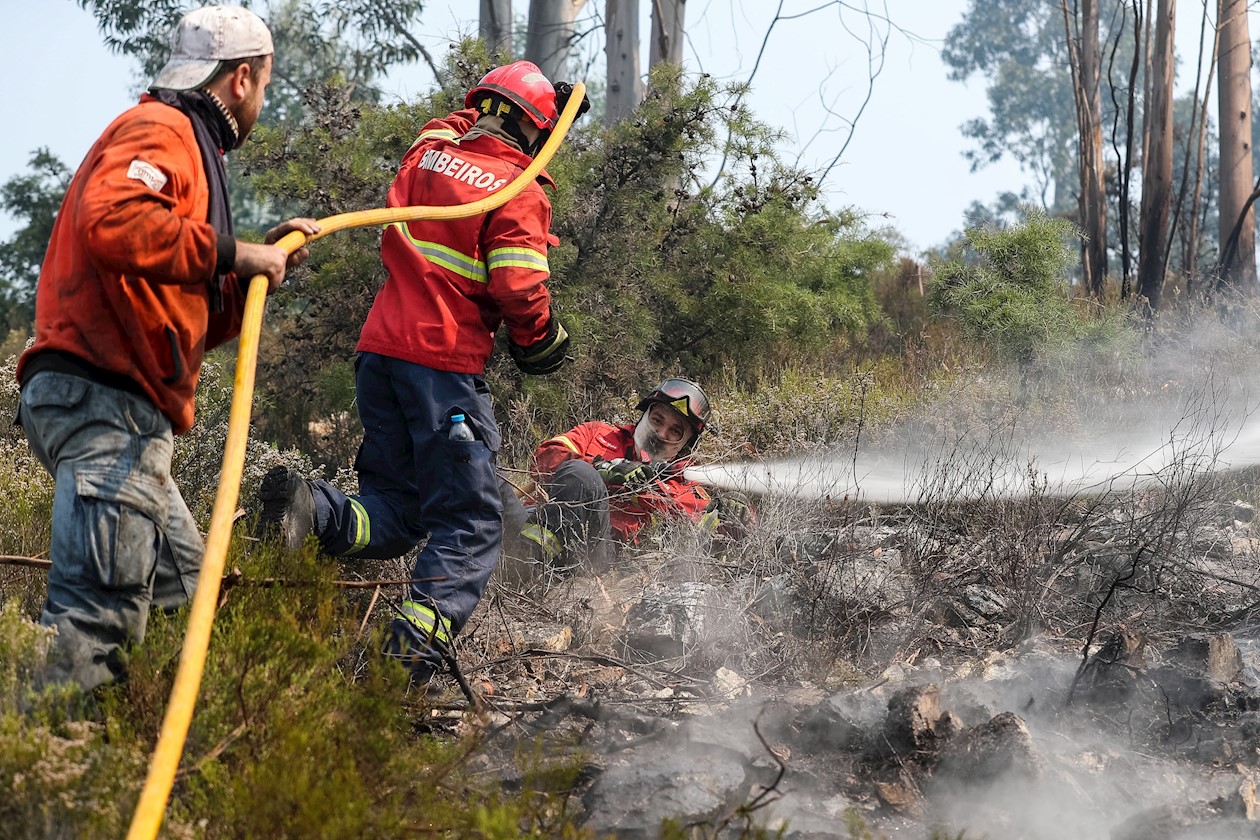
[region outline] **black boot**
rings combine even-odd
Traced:
[[[284,466],[277,466],[268,471],[262,480],[257,496],[261,507],[257,535],[261,538],[279,538],[283,545],[292,550],[300,549],[306,537],[314,531],[315,518],[313,493],[308,482],[296,472]]]

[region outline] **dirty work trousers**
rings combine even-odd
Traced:
[[[506,539],[505,550],[520,558],[533,560],[549,570],[562,572],[572,570],[586,561],[598,568],[610,564],[616,549],[610,538],[609,493],[603,481],[593,466],[587,461],[574,459],[562,463],[556,471],[543,485],[547,501],[534,506],[523,505],[508,482],[501,482],[500,489],[504,504],[504,522],[509,535]]]
[[[383,559],[401,556],[429,537],[415,563],[412,578],[442,577],[440,581],[413,584],[392,629],[395,642],[411,641],[411,652],[423,658],[428,651],[424,631],[436,612],[438,635],[459,633],[477,605],[497,561],[502,537],[502,510],[495,468],[500,436],[493,414],[488,388],[482,376],[441,371],[374,353],[360,353],[356,361],[356,397],[365,434],[355,462],[360,494],[350,498],[326,482],[313,482],[316,533],[323,549],[332,555]],[[450,440],[450,414],[463,412],[475,435],[474,441]]]
[[[193,519],[170,474],[173,443],[170,422],[147,398],[66,373],[47,371],[35,373],[22,388],[18,417],[34,453],[55,480],[48,596],[40,618],[43,625],[57,627],[57,637],[44,678],[54,682],[76,682],[87,691],[122,675],[122,649],[143,639],[151,606],[172,610],[186,604],[194,592],[204,547]]]

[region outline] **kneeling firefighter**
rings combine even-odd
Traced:
[[[635,424],[618,425],[597,421],[587,422],[543,442],[532,455],[531,474],[542,491],[539,498],[521,501],[505,481],[501,485],[510,551],[556,569],[573,568],[585,559],[604,566],[614,557],[618,545],[634,545],[645,526],[668,519],[689,520],[706,532],[724,539],[740,539],[753,515],[747,498],[737,492],[718,495],[685,475],[692,453],[710,418],[710,401],[699,384],[685,378],[669,378],[642,398],[636,408],[643,413]]]

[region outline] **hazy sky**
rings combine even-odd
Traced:
[[[856,120],[856,128],[840,162],[826,180],[828,204],[855,207],[872,214],[871,224],[896,227],[917,250],[937,245],[963,226],[962,211],[975,199],[987,202],[1004,190],[1018,191],[1028,180],[1009,160],[972,174],[962,152],[971,145],[958,128],[967,120],[987,113],[981,80],[966,84],[949,81],[939,55],[941,41],[970,4],[965,0],[888,0],[889,16],[897,28],[889,33],[884,63],[864,111],[859,115],[868,83],[867,18],[822,0],[784,0],[784,16],[824,7],[822,11],[778,23],[772,32],[747,104],[760,119],[785,130],[784,155],[815,168],[833,160],[850,133],[846,120]],[[0,0],[8,44],[0,53],[0,67],[6,80],[3,109],[16,119],[0,135],[0,182],[25,170],[31,150],[43,145],[74,166],[108,122],[135,100],[136,88],[132,63],[106,51],[90,15],[71,0]],[[778,3],[768,0],[692,0],[687,5],[686,69],[726,80],[747,80]],[[423,12],[420,37],[436,56],[459,34],[476,30],[477,0],[433,0]],[[392,73],[385,89],[405,100],[426,89],[433,77],[422,63]],[[14,232],[14,221],[0,214],[0,239]],[[648,0],[641,0],[645,18],[640,31],[646,37]],[[525,15],[527,2],[515,0],[515,14]]]

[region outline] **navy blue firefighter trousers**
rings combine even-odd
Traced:
[[[349,497],[324,481],[313,482],[316,533],[324,550],[332,555],[381,559],[402,556],[430,535],[415,564],[413,578],[443,577],[443,581],[413,584],[392,629],[393,638],[413,653],[429,659],[429,633],[445,643],[462,629],[481,597],[498,558],[502,536],[502,504],[497,486],[496,460],[501,441],[485,379],[480,375],[448,372],[373,353],[360,353],[356,361],[356,397],[365,434],[354,465],[359,478],[359,496]],[[450,415],[462,412],[477,438],[472,441],[450,440]]]

